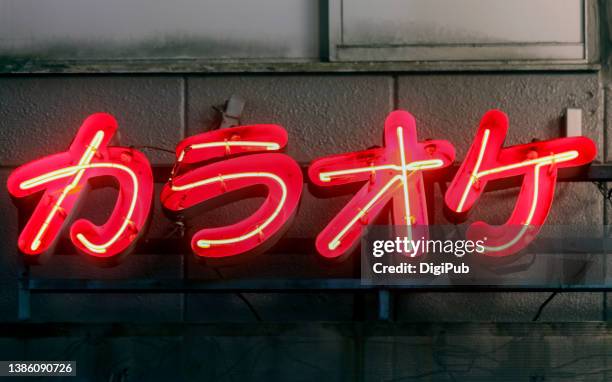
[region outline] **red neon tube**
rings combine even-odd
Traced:
[[[108,220],[102,226],[97,226],[85,219],[79,219],[70,227],[70,237],[73,243],[80,251],[97,258],[110,258],[128,250],[141,234],[150,210],[153,192],[153,178],[150,164],[144,155],[136,150],[129,148],[107,146],[117,129],[117,123],[110,114],[97,113],[90,116],[84,121],[68,151],[48,156],[26,164],[16,169],[10,176],[7,183],[8,190],[15,198],[21,198],[42,192],[42,196],[20,235],[17,245],[25,255],[37,255],[48,251],[56,241],[64,224],[71,220],[74,208],[82,197],[90,179],[105,177],[113,177],[119,185],[119,194],[114,208]]]
[[[584,165],[591,162],[596,156],[596,146],[588,137],[569,137],[518,145],[504,148],[503,144],[508,130],[508,118],[502,111],[492,110],[484,115],[471,148],[446,193],[445,202],[448,208],[460,216],[468,213],[482,194],[488,181],[516,176],[523,176],[523,183],[514,210],[504,225],[493,226],[481,221],[475,222],[469,227],[467,235],[470,240],[485,240],[485,253],[490,256],[504,256],[512,254],[522,249],[534,239],[546,219],[552,204],[558,169]]]
[[[374,220],[389,201],[393,202],[393,221],[395,225],[405,227],[403,231],[409,239],[416,233],[419,239],[427,236],[427,232],[422,228],[428,225],[427,210],[422,171],[438,169],[451,165],[456,154],[451,143],[443,140],[418,141],[415,119],[409,112],[399,110],[390,113],[385,122],[384,135],[385,147],[325,157],[313,161],[309,169],[309,178],[316,185],[322,187],[332,187],[357,182],[366,183],[351,200],[317,237],[316,246],[319,253],[326,258],[338,258],[351,252],[357,245],[362,234],[364,227]],[[417,227],[421,227],[417,232],[412,230]]]
[[[265,200],[256,212],[247,218],[237,223],[222,227],[201,229],[192,237],[191,244],[193,250],[198,256],[219,258],[232,256],[251,251],[264,244],[271,245],[294,215],[298,205],[303,185],[303,180],[300,167],[291,157],[277,152],[287,144],[287,132],[279,125],[254,125],[222,129],[190,137],[182,141],[176,148],[177,163],[173,177],[165,186],[161,195],[161,200],[164,207],[173,212],[181,212],[203,202],[217,198],[225,194],[258,185],[266,187],[268,192]],[[206,165],[197,168],[198,162],[206,161]],[[187,171],[180,172],[182,167],[188,167]]]

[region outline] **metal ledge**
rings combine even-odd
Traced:
[[[581,182],[612,181],[612,163],[593,163],[582,167],[564,168],[558,170],[558,181],[563,182]],[[459,164],[454,164],[449,167],[424,173],[428,181],[437,182],[450,182],[459,168]],[[171,165],[153,165],[154,182],[159,183],[165,183],[169,179],[173,166]],[[516,177],[487,182],[495,189],[509,187],[520,186],[520,175]],[[304,182],[308,182],[308,162],[300,162],[299,164],[302,170]],[[357,186],[362,187],[359,183]]]
[[[542,72],[550,71],[589,72],[600,71],[601,64],[579,62],[547,61],[450,61],[404,62],[400,61],[390,62],[324,62],[318,61],[298,62],[274,61],[276,62],[212,61],[194,59],[158,60],[41,60],[22,58],[0,57],[0,75],[22,74],[179,74],[250,73],[358,73],[363,72],[374,73],[463,72],[527,72],[531,71]]]
[[[345,337],[414,336],[454,336],[531,337],[537,331],[536,339],[550,336],[581,337],[604,341],[612,335],[612,322],[567,322],[549,323],[545,322],[513,323],[466,323],[462,322],[426,323],[414,323],[370,321],[366,322],[293,322],[189,323],[179,322],[157,323],[67,323],[63,322],[53,323],[3,323],[0,327],[0,338],[20,338],[87,337],[104,337],[193,336],[207,336],[212,335],[230,337],[253,336],[282,336],[297,337],[304,336],[312,338],[322,337],[329,338],[329,330],[335,331]]]
[[[612,286],[596,285],[481,285],[458,285],[454,286],[442,285],[380,285],[362,284],[361,279],[350,278],[322,279],[248,279],[214,280],[151,279],[119,280],[65,279],[45,279],[31,278],[24,281],[31,293],[115,293],[119,292],[142,293],[232,293],[240,292],[251,293],[298,293],[337,292],[398,291],[414,291],[449,292],[449,287],[454,292],[490,292],[517,291],[598,292],[608,291],[612,290]]]

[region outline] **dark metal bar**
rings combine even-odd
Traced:
[[[612,248],[612,238],[599,238],[593,235],[588,241],[571,238],[564,240],[555,238],[539,237],[529,247],[530,253],[537,253],[541,254],[561,252],[565,254],[604,254],[608,252],[607,248]],[[138,243],[130,256],[169,255],[187,254],[192,257],[188,239],[183,238],[171,237],[169,238],[145,238]],[[265,255],[284,255],[289,254],[296,255],[313,256],[317,257],[314,238],[294,237],[282,237],[271,248],[266,251]],[[79,254],[68,238],[60,238],[53,253],[54,256],[74,256]]]
[[[184,322],[143,323],[3,323],[0,327],[0,338],[23,338],[84,337],[95,338],[129,337],[214,336],[236,337],[249,336],[283,336],[317,338],[329,336],[330,329],[345,337],[359,339],[384,336],[472,336],[529,337],[538,332],[538,337],[559,336],[571,338],[581,337],[609,341],[612,334],[612,322],[526,322],[506,323],[422,322],[418,323],[377,321],[359,322],[352,322],[255,322],[229,323],[225,322],[209,323]]]
[[[390,320],[391,316],[391,292],[387,289],[380,289],[378,292],[378,316],[379,320],[386,321]]]
[[[175,293],[190,292],[272,292],[345,291],[366,290],[370,288],[361,284],[361,279],[242,279],[220,280],[141,279],[129,280],[101,280],[79,279],[38,279],[32,278],[28,280],[31,293],[42,292],[76,292],[80,291],[87,292],[157,292]]]
[[[17,264],[19,274],[17,302],[18,302],[18,319],[21,321],[28,321],[31,317],[31,294],[29,288],[30,267],[24,257],[18,260]],[[20,232],[25,225],[27,220],[24,214],[20,213],[18,217],[18,225]]]
[[[319,279],[243,279],[221,280],[198,280],[158,279],[111,280],[71,279],[47,279],[29,278],[28,285],[31,293],[69,292],[96,293],[110,293],[123,292],[144,293],[148,292],[159,293],[233,293],[237,292],[260,293],[324,292],[389,291],[408,291],[412,290],[448,292],[449,285],[377,285],[363,284],[361,279],[353,278]],[[612,285],[535,285],[452,285],[453,291],[472,292],[495,291],[557,291],[580,292],[612,291]],[[389,306],[387,298],[383,297],[382,304],[386,311]]]
[[[31,292],[29,289],[30,279],[26,276],[18,280],[18,320],[23,321],[29,320],[31,316],[30,305],[30,300]]]
[[[185,253],[191,255],[191,250],[189,246],[189,240],[185,238],[171,237],[169,238],[143,238],[136,246],[132,254],[141,256],[152,255],[175,255]],[[302,238],[293,237],[289,238],[282,238],[271,248],[265,254],[301,254],[310,255],[315,253],[315,244],[313,238]],[[74,246],[68,238],[60,238],[57,243],[53,253],[54,256],[69,256],[78,255]]]
[[[600,181],[612,181],[612,163],[595,163],[577,168],[559,169],[558,180],[562,182],[577,182]],[[459,168],[459,164],[455,164],[447,168],[435,171],[427,172],[426,177],[430,180],[436,182],[450,182]],[[165,183],[169,179],[172,168],[172,165],[153,165],[154,179],[156,183]],[[520,185],[520,177],[516,177],[512,182],[500,181],[496,182],[512,187]],[[308,162],[301,162],[300,164],[304,177],[306,183],[308,180],[307,172],[309,164]]]

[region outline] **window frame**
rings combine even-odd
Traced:
[[[446,62],[459,64],[473,62],[503,63],[511,66],[515,63],[534,63],[555,65],[562,64],[591,64],[599,62],[599,12],[597,0],[583,0],[583,28],[582,32],[584,37],[583,48],[583,58],[577,59],[520,58],[515,59],[500,57],[473,59],[464,59],[459,56],[471,57],[480,50],[508,46],[516,47],[522,45],[527,49],[532,48],[544,47],[544,44],[531,43],[493,44],[475,44],[469,47],[462,46],[462,44],[449,44],[442,42],[425,46],[406,44],[370,46],[366,44],[344,45],[343,40],[343,0],[328,0],[329,59],[333,62],[356,62],[360,61],[397,62]],[[443,50],[448,50],[451,46],[457,58],[438,58]],[[382,56],[390,58],[381,60],[374,59]]]

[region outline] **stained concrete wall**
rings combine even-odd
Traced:
[[[297,161],[308,161],[323,155],[364,149],[380,143],[385,115],[395,108],[407,109],[416,116],[420,138],[442,138],[453,141],[459,159],[465,155],[480,118],[487,109],[499,108],[509,115],[511,125],[507,143],[514,144],[560,136],[565,107],[574,107],[583,109],[583,132],[597,143],[601,160],[606,144],[604,137],[605,90],[597,72],[575,73],[423,74],[220,75],[166,76],[82,76],[0,77],[1,161],[3,180],[12,168],[43,155],[64,150],[83,119],[90,113],[105,110],[118,118],[122,145],[150,145],[171,148],[183,137],[211,129],[217,116],[212,106],[220,105],[232,94],[240,94],[247,102],[242,123],[279,123],[289,131],[289,152]],[[217,320],[241,321],[254,319],[241,299],[235,296],[134,295],[130,296],[36,295],[32,302],[33,320],[82,321],[104,321],[124,317],[136,320],[168,320],[184,318],[197,321]],[[397,320],[524,321],[532,317],[547,293],[482,293],[473,307],[474,294],[451,293],[447,294],[407,293],[398,296]],[[78,278],[182,277],[182,256],[172,256],[132,256],[114,269],[98,269],[80,256],[53,256],[46,264],[31,268],[35,277]],[[354,300],[351,295],[255,296],[248,297],[262,318],[273,320],[331,319],[351,320]],[[223,268],[224,277],[319,277],[347,277],[354,274],[351,262],[322,267],[315,254],[266,255],[260,262]],[[569,215],[583,224],[598,225],[604,223],[604,201],[596,187],[589,183],[566,183],[559,186],[549,222],[563,225]],[[5,217],[1,230],[4,243],[2,261],[4,303],[0,307],[3,320],[15,320],[17,255],[14,245],[17,235],[17,211],[5,194],[0,205]],[[557,321],[600,320],[606,316],[603,293],[567,293],[554,300],[541,319]],[[327,199],[316,199],[306,191],[302,204],[288,237],[314,237],[346,202],[349,196]],[[499,223],[511,210],[515,200],[512,192],[489,193],[473,214],[481,219]],[[86,216],[101,216],[113,204],[113,193],[96,190],[84,212]],[[171,222],[163,215],[157,200],[150,237],[163,237],[172,229]],[[190,277],[217,278],[210,269],[187,258]],[[165,153],[146,151],[154,164],[171,164],[174,157]],[[231,220],[232,207],[209,215],[217,223]],[[437,207],[436,223],[445,223],[444,218]],[[70,311],[64,308],[70,300]]]

